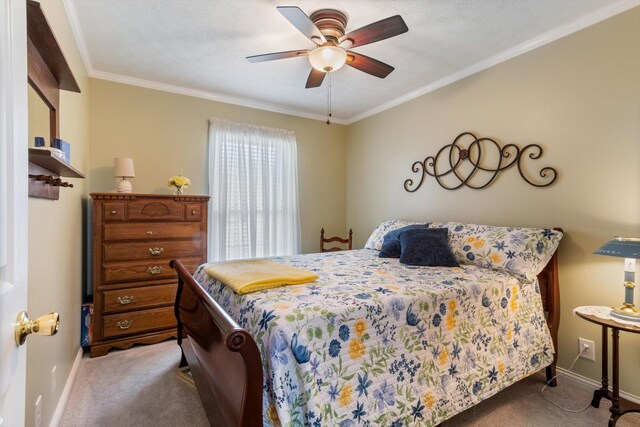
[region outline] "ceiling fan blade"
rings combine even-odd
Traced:
[[[259,62],[275,60],[303,56],[307,56],[311,51],[304,49],[306,50],[299,50],[279,52],[266,54],[256,55],[246,57],[247,60],[252,63]]]
[[[305,88],[312,88],[321,86],[326,74],[325,72],[312,68],[308,78],[306,84]]]
[[[353,52],[348,52],[346,64],[359,70],[380,78],[384,78],[394,70],[394,67],[372,58]]]
[[[299,8],[295,6],[278,6],[277,9],[288,21],[313,42],[319,45],[325,43],[326,39],[310,18]]]
[[[350,42],[351,44],[344,47],[349,48],[365,45],[392,37],[407,32],[408,28],[400,15],[397,15],[378,21],[355,30],[345,35],[339,39],[339,43]]]

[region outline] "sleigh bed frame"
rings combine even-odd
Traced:
[[[175,306],[178,330],[183,332],[177,336],[182,352],[181,367],[188,363],[209,422],[213,426],[258,427],[263,425],[262,401],[263,397],[263,378],[262,361],[257,344],[247,331],[240,327],[198,283],[179,260],[172,260],[170,265],[178,274],[178,287]],[[547,322],[552,338],[555,350],[553,363],[546,368],[547,383],[552,386],[556,385],[555,375],[558,352],[558,332],[560,317],[560,306],[557,250],[547,265],[538,276],[543,307],[547,315]]]

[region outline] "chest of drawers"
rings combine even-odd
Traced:
[[[104,355],[112,348],[126,348],[139,343],[154,343],[177,335],[176,324],[173,307],[177,286],[176,274],[169,266],[170,260],[178,258],[193,273],[198,265],[206,262],[207,246],[207,210],[208,196],[186,196],[109,193],[93,193],[93,270],[94,334],[90,352],[92,357]]]

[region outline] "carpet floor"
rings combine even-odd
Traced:
[[[83,358],[65,410],[59,427],[93,426],[98,427],[139,427],[207,426],[206,417],[195,387],[179,375],[177,366],[180,358],[180,351],[174,340],[154,345],[136,346],[128,350],[110,352],[107,356],[91,359],[87,355]],[[510,387],[491,398],[443,423],[442,427],[475,426],[479,427],[510,426],[544,427],[565,426],[607,426],[610,403],[604,399],[598,409],[590,407],[577,414],[566,412],[545,401],[540,392],[544,382],[544,377],[540,372]],[[559,386],[545,390],[545,396],[566,408],[580,409],[590,402],[592,391],[576,387],[559,377]],[[633,413],[623,416],[617,423],[618,427],[640,426],[640,414]]]

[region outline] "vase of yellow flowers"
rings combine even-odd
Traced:
[[[185,188],[191,185],[191,181],[187,178],[180,175],[178,175],[171,178],[168,182],[168,187],[175,187],[174,195],[182,195]]]

